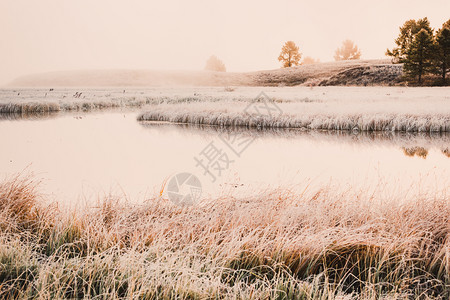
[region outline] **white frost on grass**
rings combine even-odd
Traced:
[[[109,87],[105,88],[72,88],[48,89],[38,88],[0,89],[0,113],[26,113],[30,114],[48,112],[90,110],[123,107],[141,107],[148,104],[191,102],[202,102],[206,101],[210,102],[228,100],[236,100],[247,101],[253,98],[262,89],[250,87],[243,89],[238,93],[230,92],[236,88],[134,88],[120,87],[112,88]]]
[[[15,114],[19,113],[26,114],[31,114],[48,112],[69,111],[86,111],[111,108],[128,107],[141,107],[146,104],[153,103],[153,96],[145,96],[146,90],[135,90],[127,91],[126,89],[118,88],[113,89],[109,88],[101,88],[97,89],[81,88],[76,89],[72,88],[70,89],[0,89],[0,113],[4,113]]]
[[[232,99],[225,97],[218,101],[210,100],[205,92],[204,101],[180,101],[162,102],[157,105],[153,105],[144,113],[139,116],[138,120],[162,121],[223,126],[240,126],[256,128],[296,128],[336,130],[430,132],[450,132],[450,88],[407,88],[367,87],[363,88],[333,87],[313,88],[296,87],[294,88],[271,88],[261,89],[274,100],[283,113],[270,116],[266,114],[246,113],[245,108],[254,100],[249,97],[249,88],[241,88],[234,94],[236,98]]]
[[[36,89],[12,89],[0,90],[0,113],[35,113],[53,111],[87,110],[117,107],[135,107],[150,106],[138,119],[226,126],[236,126],[280,128],[284,127],[333,130],[368,130],[424,132],[450,132],[450,88],[367,87],[235,87],[231,88],[217,87],[194,87],[166,88],[139,89],[120,88]],[[281,116],[255,118],[243,112],[245,108],[262,91],[276,102],[283,112]]]

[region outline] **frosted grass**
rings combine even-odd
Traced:
[[[175,206],[163,196],[155,196],[142,205],[135,206],[113,197],[100,201],[97,206],[76,211],[61,212],[56,205],[45,205],[32,178],[16,177],[0,183],[0,298],[49,299],[77,298],[124,299],[376,299],[448,299],[450,292],[449,214],[448,188],[428,194],[410,193],[393,197],[377,197],[369,191],[348,190],[341,193],[327,187],[316,189],[305,188],[299,195],[282,189],[254,194],[248,197],[234,197],[230,195],[202,201],[198,206],[184,207]]]
[[[321,130],[393,131],[418,132],[448,132],[450,128],[450,88],[391,88],[383,87],[360,88],[328,87],[308,88],[300,87],[284,88],[270,88],[262,89],[282,111],[281,115],[258,115],[244,112],[258,94],[254,94],[253,98],[249,97],[250,92],[257,92],[253,89],[242,88],[232,93],[236,98],[224,97],[219,101],[209,99],[210,94],[203,92],[204,101],[183,101],[161,102],[157,105],[150,106],[145,113],[141,114],[138,119],[144,121],[164,121],[178,123],[202,124],[206,125],[257,128],[299,128]]]
[[[176,123],[185,123],[211,125],[223,127],[278,128],[299,128],[319,130],[345,130],[368,131],[393,131],[416,132],[450,132],[450,106],[446,103],[434,103],[440,105],[433,105],[429,103],[414,103],[410,104],[386,101],[374,102],[361,101],[293,102],[289,103],[283,102],[278,103],[279,108],[284,112],[280,115],[260,115],[243,112],[249,103],[236,102],[173,104],[154,105],[137,118],[141,121],[164,121]]]
[[[88,111],[114,108],[137,107],[141,107],[150,103],[159,103],[152,100],[154,98],[142,96],[143,92],[134,91],[126,93],[121,89],[61,89],[57,90],[41,89],[10,89],[6,90],[0,90],[0,114],[19,114],[28,115],[53,112]]]
[[[139,120],[161,121],[222,126],[240,126],[254,128],[300,128],[321,130],[392,131],[417,132],[448,132],[450,128],[450,88],[363,87],[238,87],[232,88],[198,87],[129,89],[123,88],[106,89],[102,88],[92,89],[62,89],[54,90],[34,89],[0,90],[0,113],[30,114],[57,111],[85,111],[124,107],[145,107],[144,113],[139,116]],[[266,93],[283,111],[283,115],[270,117],[250,115],[243,112],[260,92]]]

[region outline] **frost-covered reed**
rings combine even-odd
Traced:
[[[381,131],[426,132],[450,132],[450,107],[447,100],[432,101],[428,102],[420,101],[371,100],[363,100],[312,100],[308,101],[294,100],[290,101],[280,100],[275,103],[282,112],[272,111],[270,115],[264,111],[264,104],[250,101],[233,101],[193,103],[166,103],[151,106],[148,110],[137,118],[141,121],[164,121],[176,123],[202,124],[223,127],[274,128],[299,128],[319,130]],[[259,113],[254,112],[252,105],[259,106]]]
[[[118,107],[139,107],[150,106],[138,119],[224,126],[238,126],[260,128],[299,128],[333,130],[378,131],[435,132],[450,132],[450,88],[426,88],[374,87],[370,88],[316,87],[312,88],[298,87],[237,87],[232,90],[221,88],[190,88],[106,89],[78,89],[44,90],[40,89],[0,90],[0,112],[8,113],[62,111],[81,110],[85,111]],[[262,91],[282,109],[283,115],[259,116],[245,113],[244,110]]]
[[[52,112],[60,111],[61,109],[59,104],[55,103],[32,103],[34,102],[26,103],[14,103],[11,102],[7,103],[0,103],[0,113],[5,114],[36,114]]]
[[[134,107],[141,107],[149,102],[145,100],[135,101],[135,99],[130,99],[123,101],[124,100],[114,101],[115,100],[107,101],[72,101],[55,103],[53,102],[49,102],[11,103],[13,102],[5,103],[0,103],[0,114],[18,114],[29,115],[65,111],[86,111],[107,109],[111,108]]]
[[[270,128],[301,128],[319,130],[337,130],[360,131],[393,131],[416,132],[450,132],[450,117],[445,115],[399,115],[395,114],[377,115],[314,115],[286,114],[274,117],[253,115],[242,113],[234,113],[210,111],[193,112],[184,109],[176,110],[164,110],[155,108],[137,117],[139,121],[164,121],[176,123],[183,123],[200,124],[227,127]]]
[[[448,93],[450,89],[446,88],[426,88],[422,89],[406,88],[341,88],[333,87],[308,89],[303,87],[293,88],[238,88],[232,94],[210,89],[203,89],[191,90],[194,95],[193,99],[188,100],[189,90],[164,91],[161,95],[172,95],[170,100],[160,97],[160,102],[155,102],[137,119],[151,121],[162,121],[220,126],[239,126],[253,128],[301,128],[323,130],[387,131],[424,132],[448,132],[450,128],[450,109]],[[282,113],[269,116],[264,113],[263,103],[253,102],[260,91],[264,92],[270,100],[278,106]],[[246,109],[252,102],[260,107],[260,115],[249,113],[253,109]]]
[[[192,207],[178,207],[162,197],[154,197],[141,205],[130,205],[113,198],[106,199],[93,208],[66,213],[59,211],[56,205],[47,205],[37,192],[33,178],[16,178],[0,183],[0,298],[59,299],[66,298],[115,299],[275,299],[404,299],[408,298],[447,299],[450,295],[450,203],[447,189],[433,194],[410,194],[387,198],[377,198],[368,192],[352,191],[337,193],[326,187],[295,194],[287,190],[277,190],[244,198],[226,196],[216,199],[207,199]]]
[[[142,96],[141,92],[124,93],[123,90],[103,89],[87,89],[89,90],[69,89],[52,90],[44,89],[34,89],[0,90],[0,114],[21,114],[25,116],[52,112],[67,111],[87,111],[113,108],[134,107],[141,107],[150,103],[160,103],[151,97]]]

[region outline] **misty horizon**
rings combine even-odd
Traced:
[[[428,17],[433,28],[438,28],[448,19],[449,1],[434,1],[430,3],[415,1],[380,1],[371,7],[357,1],[348,1],[344,3],[303,1],[284,1],[280,3],[258,2],[254,1],[243,3],[233,1],[226,3],[206,1],[193,1],[186,3],[181,1],[155,2],[134,1],[125,3],[114,1],[98,1],[94,4],[87,1],[78,1],[74,3],[47,0],[36,3],[21,1],[8,1],[0,3],[0,28],[4,41],[0,46],[0,85],[4,85],[23,75],[71,70],[151,70],[160,71],[181,70],[202,70],[210,55],[215,55],[225,63],[228,72],[247,72],[281,68],[277,58],[284,42],[292,39],[299,47],[303,57],[309,56],[322,62],[333,61],[334,50],[346,39],[352,39],[361,50],[363,59],[384,59],[385,50],[392,47],[400,26],[408,19]]]
[[[419,1],[293,0],[269,1],[157,0],[0,0],[0,135],[3,139],[0,155],[0,299],[246,299],[251,300],[346,299],[450,299],[450,0]]]

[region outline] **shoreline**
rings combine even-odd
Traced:
[[[165,121],[178,123],[210,124],[208,125],[276,128],[300,128],[313,129],[373,131],[438,132],[449,132],[450,128],[449,88],[362,87],[268,87],[264,88],[246,87],[236,87],[231,91],[224,88],[203,87],[199,88],[184,88],[110,89],[58,89],[50,91],[42,89],[0,90],[0,114],[5,115],[12,114],[30,116],[53,112],[96,111],[114,108],[134,108],[143,110],[138,120]],[[256,119],[245,112],[246,107],[256,100],[258,95],[266,95],[268,99],[277,105],[282,113],[274,117],[267,118],[263,116]]]

